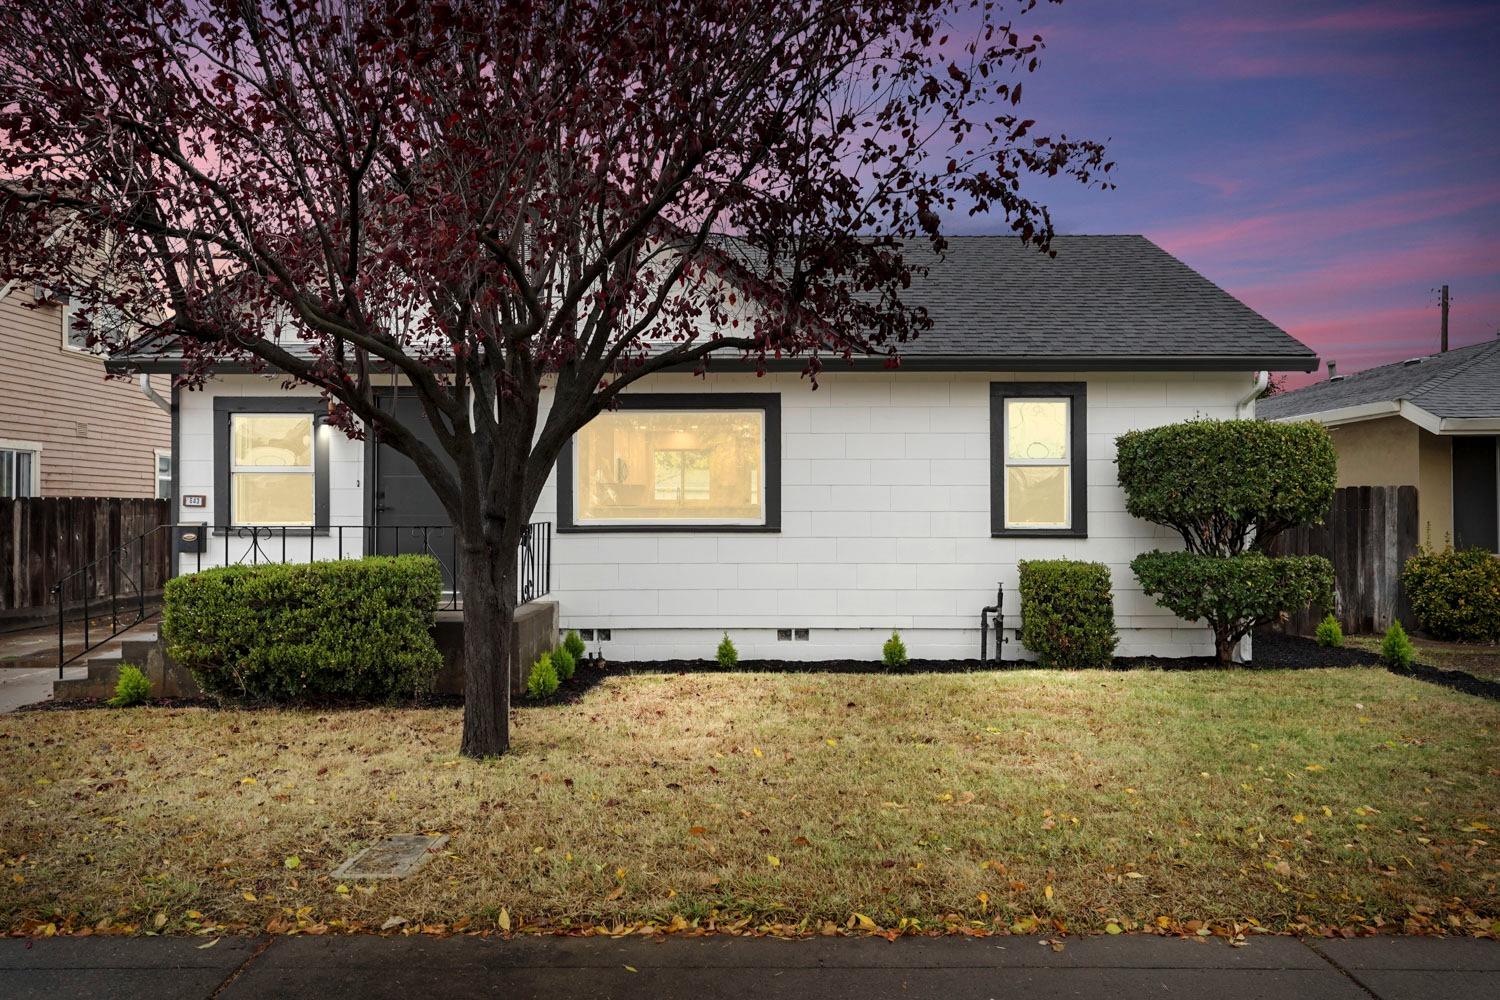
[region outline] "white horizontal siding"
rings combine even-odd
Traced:
[[[875,658],[890,629],[901,629],[912,656],[950,658],[977,656],[979,610],[994,601],[996,584],[1005,586],[1007,629],[1018,626],[1018,560],[1059,557],[1097,560],[1109,566],[1114,583],[1122,655],[1200,655],[1212,651],[1207,629],[1184,623],[1141,593],[1128,564],[1140,551],[1180,546],[1174,532],[1129,517],[1116,477],[1113,438],[1124,431],[1205,416],[1228,418],[1251,382],[1246,374],[834,374],[826,374],[816,392],[795,375],[656,376],[634,391],[780,393],[782,409],[782,530],[778,533],[557,534],[553,544],[552,597],[559,601],[563,627],[612,629],[605,653],[615,659],[709,657],[724,630],[734,637],[742,656]],[[1089,458],[1087,469],[1088,538],[990,538],[989,387],[993,381],[1086,381]],[[181,492],[208,496],[205,510],[179,509],[179,519],[213,520],[212,397],[284,393],[275,379],[229,377],[181,397]],[[363,445],[335,433],[330,443],[332,524],[356,525],[363,521]],[[557,522],[555,480],[548,483],[532,519]],[[777,642],[775,629],[810,628],[809,642]],[[1025,655],[1012,641],[1006,656]]]
[[[1125,431],[1205,416],[1227,418],[1251,383],[1246,374],[825,374],[818,390],[792,375],[657,376],[634,391],[781,393],[783,434],[782,532],[775,534],[563,534],[555,538],[552,582],[565,627],[611,629],[606,651],[614,659],[710,657],[722,631],[730,631],[744,656],[877,658],[880,644],[893,628],[901,629],[913,657],[977,656],[979,610],[993,601],[997,582],[1006,588],[1006,628],[1018,626],[1018,560],[1062,556],[1104,562],[1114,578],[1122,655],[1200,655],[1212,651],[1208,630],[1183,622],[1142,595],[1128,564],[1141,551],[1179,546],[1175,533],[1127,516],[1114,465],[1114,437]],[[1089,538],[1083,539],[990,538],[989,384],[1025,380],[1087,382]],[[555,484],[549,483],[533,518],[557,522]],[[810,628],[810,642],[776,642],[775,630]],[[1024,656],[1013,642],[1007,656]]]

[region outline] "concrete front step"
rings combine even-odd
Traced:
[[[173,663],[166,655],[164,644],[157,635],[131,637],[122,642],[117,651],[85,660],[87,671],[86,677],[54,681],[53,696],[55,701],[88,700],[106,700],[113,697],[122,666],[129,664],[141,669],[151,683],[151,698],[197,697],[202,694],[189,672]]]

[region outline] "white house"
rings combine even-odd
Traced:
[[[1113,572],[1121,655],[1212,655],[1211,633],[1166,612],[1141,593],[1127,564],[1140,552],[1179,545],[1176,534],[1126,515],[1114,467],[1113,441],[1120,432],[1195,418],[1249,416],[1265,371],[1314,370],[1318,360],[1308,348],[1141,236],[1059,236],[1051,260],[1007,237],[958,237],[909,296],[932,313],[934,328],[903,350],[901,368],[829,366],[815,392],[792,368],[762,377],[718,361],[707,378],[673,373],[648,378],[577,436],[563,456],[532,519],[552,524],[550,587],[564,627],[584,630],[612,661],[709,657],[726,630],[744,658],[874,659],[893,628],[901,630],[912,657],[959,659],[979,654],[981,612],[1003,587],[1008,659],[1026,655],[1015,644],[1017,561],[1062,556],[1104,562]],[[255,544],[267,558],[323,558],[420,546],[421,524],[434,555],[450,544],[441,508],[405,458],[320,425],[324,405],[314,391],[281,389],[280,378],[225,371],[204,391],[174,392],[174,495],[179,522],[207,522],[206,550],[179,553],[179,571],[244,559]],[[155,351],[116,360],[136,370],[172,371],[177,361]],[[252,539],[255,524],[300,527]]]

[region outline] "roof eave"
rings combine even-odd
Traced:
[[[1333,427],[1398,415],[1432,434],[1444,436],[1483,435],[1500,433],[1500,415],[1477,417],[1442,417],[1406,399],[1378,401],[1319,411],[1265,418],[1273,422],[1315,421],[1329,427]]]
[[[1029,371],[1286,371],[1309,372],[1316,370],[1320,360],[1314,355],[973,355],[957,356],[903,355],[894,369],[888,367],[884,356],[857,357],[847,362],[838,358],[824,359],[824,372],[836,372],[841,370],[943,373]],[[127,359],[111,358],[105,364],[110,373],[180,374],[181,360],[173,358]],[[753,358],[715,358],[710,361],[711,369],[721,371],[755,371],[759,366]],[[808,360],[805,356],[766,360],[765,370],[802,372]],[[247,373],[252,370],[247,364],[236,362],[213,365],[214,370],[225,373]],[[694,366],[689,364],[675,367],[678,371]]]

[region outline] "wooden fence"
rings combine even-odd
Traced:
[[[88,599],[107,601],[112,592],[136,594],[138,586],[148,594],[158,593],[169,575],[171,531],[151,530],[169,522],[171,508],[168,500],[92,497],[45,498],[0,499],[0,620],[39,617],[56,608],[53,586],[92,563],[98,563],[96,572],[69,579],[63,597],[69,608],[84,602],[86,577]],[[112,551],[125,545],[117,560],[109,559]],[[149,532],[144,545],[129,544]]]
[[[1383,631],[1395,617],[1409,627],[1412,623],[1410,609],[1399,580],[1402,567],[1418,548],[1417,490],[1412,486],[1374,486],[1339,488],[1323,524],[1286,531],[1275,538],[1270,546],[1272,555],[1323,555],[1334,565],[1337,593],[1337,615],[1345,632],[1370,633]],[[1311,610],[1294,615],[1287,628],[1297,634],[1312,634],[1321,615]]]

